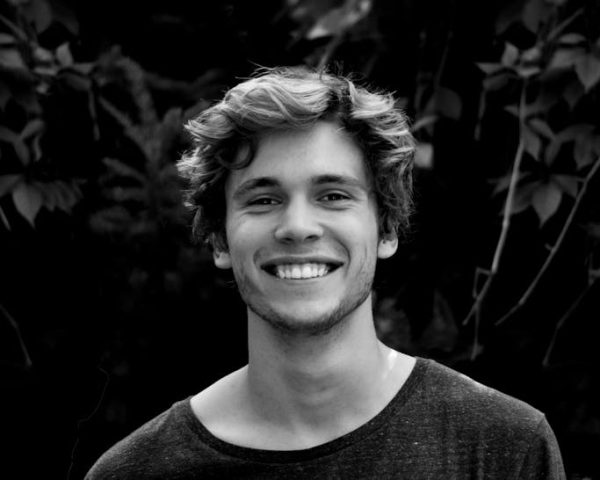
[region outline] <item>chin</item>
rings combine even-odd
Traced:
[[[287,335],[316,336],[327,334],[335,328],[343,324],[347,317],[356,307],[353,305],[343,305],[332,306],[328,308],[321,304],[313,308],[305,303],[298,307],[288,304],[279,307],[281,308],[268,307],[264,305],[249,305],[251,310],[261,319],[278,331]]]

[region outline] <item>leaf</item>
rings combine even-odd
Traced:
[[[532,205],[540,220],[540,224],[543,225],[551,216],[555,214],[560,204],[562,197],[562,191],[555,183],[545,183],[538,186],[538,187],[534,192],[532,198]]]
[[[557,157],[564,142],[560,138],[555,138],[548,146],[545,151],[545,162],[547,165],[551,165]]]
[[[540,67],[534,66],[523,66],[525,67],[520,67],[516,68],[516,71],[519,76],[523,78],[529,78],[540,73],[542,71]]]
[[[14,36],[4,33],[0,33],[0,46],[14,45],[16,43],[16,39]]]
[[[490,182],[495,183],[494,189],[492,193],[493,196],[505,190],[509,187],[512,175],[512,172],[509,173],[503,176],[493,180]],[[525,180],[531,176],[531,172],[520,172],[519,177],[517,181],[517,185],[521,184]]]
[[[600,239],[600,223],[588,223],[585,227],[585,229],[588,233],[591,236],[596,239]]]
[[[57,206],[61,200],[61,194],[55,182],[49,182],[47,183],[36,183],[36,186],[42,194],[43,200],[43,206],[50,211],[54,211]]]
[[[505,48],[503,54],[501,58],[501,64],[507,67],[511,67],[515,65],[518,59],[519,55],[519,51],[516,46],[506,41]]]
[[[579,170],[593,163],[597,156],[594,150],[594,144],[592,135],[583,136],[583,135],[576,138],[575,143],[574,153],[574,157],[578,170]]]
[[[30,137],[40,134],[44,129],[44,123],[40,118],[35,118],[28,122],[20,134],[20,139],[25,140]]]
[[[600,79],[600,60],[591,54],[589,54],[579,58],[575,64],[575,70],[580,80],[584,87],[586,92],[590,90]]]
[[[436,110],[445,116],[457,120],[460,118],[462,108],[462,101],[458,94],[454,91],[445,87],[439,87],[435,94],[435,98]]]
[[[30,156],[29,151],[27,147],[19,135],[9,129],[5,127],[0,125],[0,141],[4,141],[12,144],[15,152],[23,165],[28,165],[30,160]]]
[[[483,82],[483,88],[488,91],[495,91],[500,89],[506,85],[514,75],[510,72],[505,72],[507,71],[491,76],[485,78]]]
[[[580,82],[576,81],[571,81],[567,86],[563,92],[563,97],[569,106],[571,111],[583,95],[584,95],[585,91]]]
[[[547,69],[564,69],[571,68],[576,62],[579,58],[583,57],[585,53],[582,48],[558,48],[554,53],[548,65]]]
[[[415,165],[423,169],[431,169],[433,166],[433,155],[434,151],[432,143],[418,143],[415,156]]]
[[[504,107],[503,109],[507,112],[513,115],[518,118],[519,116],[519,108],[518,106],[513,104],[514,105],[509,105]]]
[[[568,175],[559,174],[551,176],[550,181],[554,182],[563,192],[572,197],[576,197],[578,190],[578,185],[580,181],[579,177],[572,175]]]
[[[133,220],[128,210],[122,206],[118,205],[97,212],[91,215],[89,220],[90,228],[97,233],[119,233],[124,231]]]
[[[538,33],[540,29],[540,25],[545,22],[551,12],[551,10],[545,0],[530,0],[526,2],[522,15],[523,25],[533,33]]]
[[[146,177],[141,173],[137,170],[119,160],[110,158],[105,158],[103,161],[113,172],[121,176],[135,179],[142,183],[146,183]]]
[[[505,6],[502,9],[499,13],[496,18],[495,25],[495,30],[496,34],[500,36],[503,32],[520,19],[521,9],[521,5],[516,2],[506,2]]]
[[[89,91],[92,85],[92,82],[90,78],[86,76],[80,74],[75,71],[64,70],[61,72],[60,79],[62,80],[70,87],[75,90],[82,91]]]
[[[56,50],[56,57],[59,63],[63,67],[67,67],[73,65],[73,59],[68,43],[62,43]]]
[[[559,43],[561,44],[570,45],[574,45],[582,43],[584,43],[586,40],[584,36],[580,34],[576,33],[569,33],[564,35],[559,38]]]
[[[424,128],[433,124],[438,120],[438,116],[436,115],[425,115],[425,116],[418,119],[414,124],[411,129],[413,133],[418,131],[423,128]]]
[[[24,9],[27,16],[35,24],[37,33],[40,33],[47,29],[52,22],[52,11],[46,0],[32,0],[26,4]]]
[[[68,213],[70,212],[72,207],[76,204],[81,196],[77,189],[61,180],[54,182],[54,185],[56,189],[58,194],[56,200],[56,206],[60,209]]]
[[[555,135],[554,133],[546,122],[540,119],[534,119],[529,120],[529,124],[533,129],[533,130],[549,139],[553,139]]]
[[[564,142],[571,141],[579,137],[584,136],[590,136],[596,127],[592,124],[588,123],[578,123],[567,127],[559,132],[557,132],[556,137],[562,139],[560,140]]]
[[[515,193],[514,202],[512,207],[511,214],[517,214],[529,208],[532,204],[532,197],[535,190],[539,187],[540,183],[538,180],[533,182],[527,182],[522,185],[519,185]]]
[[[589,153],[586,149],[586,145],[589,141],[589,148],[592,148],[592,133],[595,129],[594,125],[585,123],[580,123],[568,127],[556,133],[555,137],[551,142],[546,150],[546,163],[551,164],[559,153],[563,144],[574,141],[583,143],[578,146],[576,144],[575,159],[579,166],[581,168],[589,163],[587,157]]]
[[[108,198],[117,202],[133,201],[142,202],[142,203],[148,200],[148,193],[146,189],[138,187],[126,187],[118,186],[107,189],[103,191],[104,195]]]
[[[56,21],[63,25],[73,36],[78,37],[79,35],[79,22],[75,13],[73,9],[65,5],[61,2],[53,1],[52,4],[52,13],[55,21]]]
[[[72,69],[81,74],[86,76],[90,75],[90,74],[95,67],[95,63],[76,63],[71,66]]]
[[[27,69],[27,68],[19,51],[15,48],[0,48],[0,65],[6,68],[13,69]]]
[[[23,179],[23,175],[19,174],[9,174],[7,175],[0,175],[0,197],[1,197],[11,192],[17,183]]]
[[[26,183],[21,183],[12,191],[12,197],[17,210],[31,225],[33,227],[35,226],[34,222],[37,215],[42,204],[42,197],[39,191]]]
[[[311,40],[328,36],[334,36],[342,33],[350,28],[368,14],[372,5],[372,0],[351,0],[343,3],[341,7],[335,8],[330,11],[318,19],[311,29],[307,33],[305,38]]]
[[[539,160],[539,154],[541,147],[541,141],[534,131],[533,132],[530,128],[524,127],[523,132],[524,148],[534,159]]]
[[[542,53],[540,46],[536,45],[522,52],[521,57],[521,62],[532,66],[532,64],[538,63],[541,57]]]
[[[501,71],[506,67],[500,63],[476,63],[477,67],[481,69],[485,74],[489,75],[497,73]]]

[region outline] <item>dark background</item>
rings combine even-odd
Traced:
[[[537,407],[546,414],[558,438],[570,479],[600,478],[600,384],[598,355],[599,179],[593,175],[600,149],[598,126],[600,65],[600,17],[597,2],[580,0],[496,2],[423,0],[323,1],[106,1],[6,0],[0,6],[0,360],[2,379],[2,433],[6,445],[4,470],[19,478],[81,478],[103,450],[178,400],[195,393],[246,362],[245,311],[228,274],[215,270],[209,252],[190,241],[189,215],[181,205],[181,184],[172,165],[190,144],[181,126],[258,66],[331,64],[365,84],[394,92],[411,119],[421,149],[415,173],[417,210],[412,228],[395,257],[379,265],[376,282],[375,318],[380,337],[389,345],[408,353],[433,358]],[[510,222],[497,273],[474,315],[468,315],[487,277],[475,273],[490,268],[502,227],[502,208],[507,197],[505,178],[517,160],[520,139],[526,139]],[[502,323],[496,324],[531,283],[559,238],[559,249],[524,305]],[[521,124],[513,112],[526,82]]]

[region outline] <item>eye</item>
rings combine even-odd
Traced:
[[[251,206],[265,206],[274,205],[278,203],[277,200],[271,197],[259,197],[248,201],[248,205]]]
[[[327,202],[335,202],[348,200],[351,198],[349,195],[339,192],[331,192],[322,196],[321,199]]]

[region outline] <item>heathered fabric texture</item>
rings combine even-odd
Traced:
[[[525,403],[482,385],[434,361],[418,358],[413,372],[393,400],[374,418],[359,428],[337,439],[312,448],[294,451],[274,451],[245,448],[222,441],[211,434],[198,420],[191,409],[189,398],[176,403],[169,409],[144,425],[106,452],[88,473],[85,480],[130,479],[382,479],[566,479],[556,439],[543,414]]]

